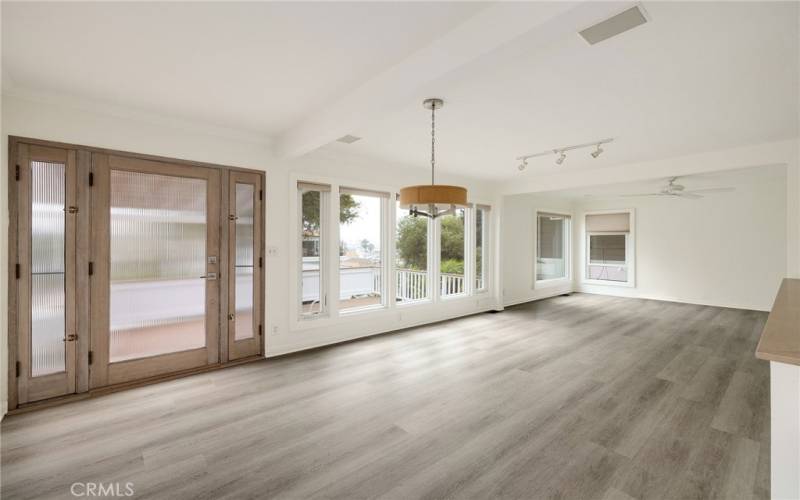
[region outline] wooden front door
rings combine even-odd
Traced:
[[[220,262],[220,236],[221,172],[217,169],[147,160],[93,152],[92,165],[94,184],[92,191],[91,256],[91,341],[90,387],[100,387],[187,370],[219,362]]]

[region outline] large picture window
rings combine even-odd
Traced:
[[[389,194],[341,188],[339,198],[340,209],[339,244],[339,298],[340,310],[356,309],[368,307],[380,306],[384,304],[384,249],[383,245],[385,201]]]
[[[302,317],[313,317],[326,312],[325,280],[325,253],[326,217],[330,187],[326,186],[307,183],[298,183],[298,200],[301,215],[300,220],[299,235],[300,253],[301,257],[299,265],[301,274],[299,299],[300,303],[300,313]]]
[[[569,278],[569,227],[570,217],[564,214],[544,213],[537,213],[536,281],[543,281],[561,279]]]
[[[439,218],[440,224],[440,296],[445,297],[463,294],[466,292],[465,281],[465,227],[466,209],[456,209],[454,213]]]
[[[620,213],[607,213],[587,214],[585,219],[586,235],[586,269],[585,278],[590,281],[605,282],[611,284],[632,284],[631,214],[627,212]]]
[[[396,208],[396,252],[395,257],[396,301],[402,303],[424,300],[429,299],[428,272],[428,262],[429,218],[420,216],[414,218],[408,210],[401,209],[398,201]]]

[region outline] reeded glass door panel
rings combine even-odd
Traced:
[[[199,348],[206,346],[206,292],[207,190],[207,180],[112,170],[110,176],[110,363]]]
[[[35,377],[65,371],[65,340],[66,335],[65,302],[65,164],[32,161],[31,167],[31,375]]]
[[[235,191],[236,195],[235,248],[235,340],[251,338],[255,335],[253,318],[254,274],[254,221],[255,189],[253,185],[237,183]]]

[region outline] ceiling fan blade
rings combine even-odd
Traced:
[[[698,194],[694,194],[693,192],[677,192],[676,195],[683,198],[692,199],[700,199],[704,197]]]
[[[687,192],[692,193],[715,193],[732,192],[736,189],[732,187],[721,187],[719,188],[694,189]]]
[[[669,194],[661,193],[642,193],[638,194],[623,194],[618,196],[625,197],[640,197],[661,196],[670,196]]]

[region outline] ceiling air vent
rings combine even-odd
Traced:
[[[341,137],[337,139],[337,143],[338,142],[346,144],[351,144],[361,139],[361,137],[354,136],[349,134]]]
[[[637,5],[622,12],[610,18],[600,22],[581,31],[578,33],[591,45],[593,45],[627,31],[632,29],[647,22],[641,7]]]

